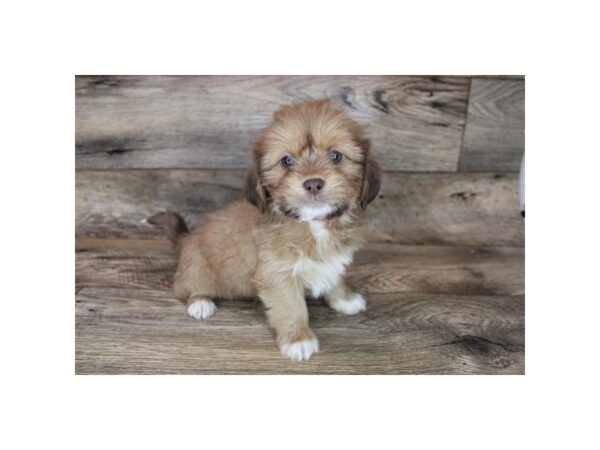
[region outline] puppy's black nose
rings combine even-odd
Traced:
[[[312,178],[305,181],[304,181],[303,185],[305,189],[305,190],[314,195],[316,195],[323,187],[325,183],[323,179],[317,178]]]

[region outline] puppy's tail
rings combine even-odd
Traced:
[[[149,223],[161,227],[166,231],[168,239],[174,244],[177,245],[182,237],[190,231],[182,216],[172,211],[166,211],[154,215],[145,220]]]

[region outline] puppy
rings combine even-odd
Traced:
[[[174,213],[161,213],[149,219],[151,223],[166,226],[170,238],[179,248],[179,260],[174,286],[175,297],[187,303],[188,314],[196,319],[209,319],[217,310],[212,298],[259,297],[265,306],[269,323],[275,331],[279,347],[283,355],[293,360],[307,360],[320,349],[317,337],[310,327],[305,295],[323,298],[332,309],[344,314],[355,314],[365,310],[366,302],[362,296],[348,289],[343,278],[347,266],[352,262],[353,254],[362,243],[367,205],[375,199],[380,189],[380,170],[369,151],[369,144],[360,126],[335,107],[328,99],[283,107],[274,114],[273,121],[259,136],[254,146],[252,167],[248,170],[245,181],[246,200],[235,201],[223,209],[209,216],[203,225],[190,233],[182,218]]]

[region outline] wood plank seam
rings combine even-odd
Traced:
[[[471,104],[471,99],[472,79],[470,79],[469,82],[467,97],[467,107],[465,113],[465,126],[463,127],[461,139],[461,144],[458,161],[456,171],[461,171],[461,167],[463,166],[463,158],[465,157],[464,152],[465,134],[468,124],[468,118],[469,108]]]

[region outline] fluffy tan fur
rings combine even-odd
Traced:
[[[287,357],[297,360],[309,359],[318,349],[317,338],[310,328],[305,296],[323,297],[330,307],[347,314],[355,314],[365,308],[364,299],[347,288],[343,279],[345,268],[352,262],[352,255],[362,242],[366,205],[376,197],[380,183],[379,169],[369,152],[369,145],[360,126],[335,107],[329,100],[308,102],[282,108],[274,115],[273,122],[259,136],[254,149],[252,166],[247,173],[245,187],[247,200],[236,201],[210,216],[205,224],[189,233],[181,217],[171,213],[156,216],[149,221],[165,225],[172,239],[178,243],[180,257],[174,287],[175,296],[188,304],[188,311],[193,317],[206,319],[216,311],[211,298],[259,297],[264,304],[270,325],[274,328],[281,351]],[[320,180],[322,187],[317,191],[306,191],[305,180]]]

